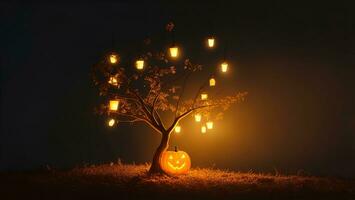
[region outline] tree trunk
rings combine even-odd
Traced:
[[[157,149],[156,150],[154,154],[153,161],[152,159],[152,164],[149,170],[149,173],[153,174],[158,173],[163,174],[161,173],[165,173],[162,169],[160,165],[160,158],[163,152],[167,150],[169,144],[169,140],[170,134],[169,132],[163,132],[162,135],[161,142]]]

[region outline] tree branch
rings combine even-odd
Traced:
[[[143,109],[143,110],[149,119],[152,125],[156,126],[156,129],[160,129],[158,128],[165,130],[165,129],[161,124],[157,123],[152,114],[148,109],[142,97],[140,97],[140,95],[135,92],[133,92],[133,93],[138,99]]]
[[[167,132],[171,132],[178,122],[190,114],[194,111],[196,110],[205,108],[210,107],[217,106],[217,104],[210,104],[212,105],[207,105],[201,106],[194,108],[190,108],[192,109],[188,110],[175,119],[171,126],[168,128]]]
[[[191,74],[192,73],[188,73],[185,78],[184,80],[182,89],[180,93],[179,98],[176,104],[175,109],[175,119],[178,111],[179,105],[179,104],[183,94],[184,94],[184,91],[186,86],[187,80]]]
[[[158,124],[161,124],[164,128],[165,130],[164,124],[163,124],[159,114],[155,109],[155,106],[157,102],[158,98],[160,94],[160,92],[158,92],[158,93],[155,97],[152,105],[151,112],[154,119],[155,120],[156,120]],[[158,118],[155,118],[155,116],[156,114]]]

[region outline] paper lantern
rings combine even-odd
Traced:
[[[115,125],[115,120],[114,119],[110,119],[108,122],[108,126],[112,127],[113,126]]]
[[[118,100],[110,100],[109,103],[109,107],[110,111],[117,111],[118,110],[119,102]]]
[[[144,60],[142,59],[140,59],[136,61],[136,68],[139,70],[143,70],[144,66]]]
[[[208,40],[208,47],[210,48],[214,47],[215,41],[216,40],[212,37],[209,37]]]
[[[170,54],[171,57],[174,58],[178,57],[179,51],[178,47],[177,46],[173,46],[169,48]]]
[[[112,64],[116,64],[118,61],[118,55],[114,54],[111,54],[109,57],[109,62]]]
[[[207,129],[213,129],[213,122],[211,121],[209,121],[205,124],[207,125]]]
[[[227,62],[223,62],[221,65],[221,70],[223,73],[227,72],[228,68],[228,63]]]
[[[193,117],[195,117],[195,121],[198,122],[200,122],[202,117],[201,114],[197,114]]]
[[[174,130],[175,130],[176,133],[180,133],[181,131],[181,126],[180,125],[176,125]]]
[[[170,175],[179,175],[186,174],[188,173],[191,166],[191,161],[189,156],[186,152],[178,150],[175,146],[175,151],[164,151],[161,156],[160,159],[160,165],[163,171]]]
[[[206,133],[207,129],[206,126],[202,126],[201,129],[201,133],[204,133],[202,134]]]
[[[206,93],[202,93],[201,96],[201,100],[207,100],[208,96],[208,94]]]
[[[216,80],[214,78],[210,78],[209,83],[210,86],[212,87],[216,85]]]

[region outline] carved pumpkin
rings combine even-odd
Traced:
[[[189,156],[186,152],[177,150],[177,147],[175,147],[175,151],[164,151],[160,159],[160,164],[164,172],[165,172],[170,175],[176,175],[187,174],[191,166],[191,161]]]

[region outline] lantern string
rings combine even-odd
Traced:
[[[111,46],[113,52],[115,49],[115,43],[114,30],[112,30],[111,37]]]
[[[175,30],[173,29],[171,33],[172,37],[172,45],[175,46],[175,41],[176,43],[175,38]]]
[[[227,53],[227,42],[224,47],[223,58],[224,61],[226,61]]]

